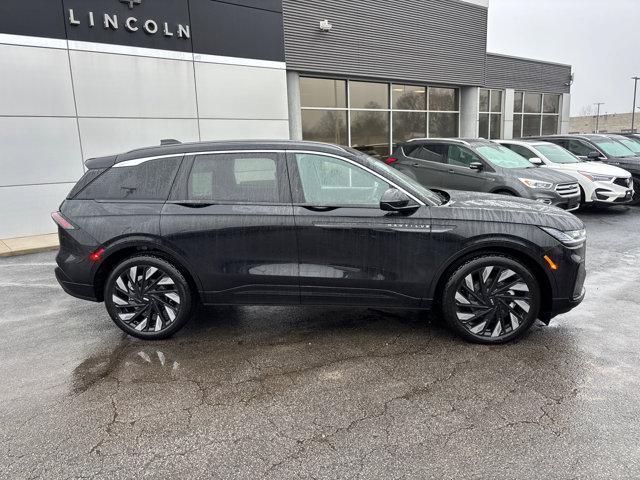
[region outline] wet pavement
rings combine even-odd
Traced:
[[[554,320],[549,328],[538,324],[520,343],[491,347],[466,344],[421,313],[372,309],[269,308],[212,308],[204,310],[173,340],[147,343],[126,337],[111,322],[102,306],[74,299],[62,293],[53,276],[53,253],[0,259],[0,478],[313,478],[317,479],[506,478],[640,478],[640,327],[640,209],[618,209],[580,213],[589,230],[587,298],[579,308]]]

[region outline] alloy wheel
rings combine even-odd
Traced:
[[[171,325],[179,315],[181,306],[181,297],[175,282],[171,276],[159,268],[149,265],[137,265],[124,270],[116,279],[111,299],[116,310],[116,314],[123,323],[140,332],[150,333],[163,331]]]
[[[455,312],[458,319],[465,329],[475,336],[496,339],[510,334],[527,322],[532,305],[531,289],[522,276],[509,268],[497,266],[484,266],[469,273],[461,282],[455,294]]]

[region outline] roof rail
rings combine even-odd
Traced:
[[[178,140],[174,139],[162,139],[160,143],[161,146],[176,145],[181,144],[183,143]]]

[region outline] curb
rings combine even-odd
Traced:
[[[10,257],[59,250],[59,244],[57,234],[45,235],[30,237],[17,238],[0,240],[0,258]]]

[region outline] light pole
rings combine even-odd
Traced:
[[[599,125],[600,109],[601,105],[604,105],[604,102],[601,102],[593,104],[597,106],[597,112],[595,133],[599,133]]]
[[[635,113],[636,107],[637,89],[638,81],[640,77],[636,76],[631,78],[634,80],[634,93],[633,106],[632,113],[631,132],[632,134],[635,133]]]

